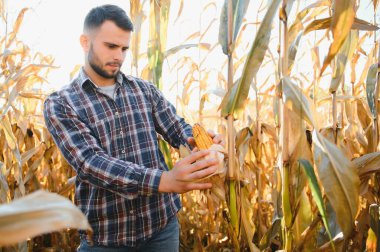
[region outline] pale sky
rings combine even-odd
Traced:
[[[18,37],[22,41],[27,45],[35,52],[39,51],[46,55],[51,54],[55,59],[54,64],[61,67],[59,69],[51,71],[49,75],[49,79],[51,86],[61,86],[66,85],[69,81],[69,74],[76,64],[83,64],[83,53],[79,43],[79,37],[82,31],[83,20],[88,11],[95,6],[105,4],[114,4],[118,5],[129,12],[129,1],[125,0],[66,0],[62,1],[52,0],[30,0],[26,1],[20,0],[5,0],[10,19],[14,19],[21,8],[30,6],[30,10],[26,12]]]
[[[26,14],[19,33],[18,38],[31,48],[32,52],[41,52],[46,55],[51,54],[55,59],[55,65],[61,68],[51,71],[48,77],[49,83],[49,89],[56,89],[69,83],[69,75],[75,65],[83,63],[83,53],[79,43],[79,37],[82,31],[84,17],[92,7],[104,4],[117,4],[129,13],[130,0],[5,0],[6,8],[9,18],[9,26],[12,26],[19,11],[24,7],[31,8]],[[179,11],[178,0],[172,0],[169,22],[170,31],[168,35],[167,49],[186,43],[206,43],[213,45],[217,43],[221,7],[224,1],[217,1],[207,8],[208,3],[214,1],[199,0],[184,1],[184,7],[179,21],[175,23]],[[200,69],[211,69],[208,81],[208,89],[218,88],[218,75],[220,71],[227,80],[226,66],[222,64],[227,58],[222,52],[219,44],[210,56],[207,52],[195,48],[178,53],[165,61],[163,67],[167,69],[173,67],[179,59],[190,55]],[[164,93],[170,96],[170,100],[175,103],[176,95],[181,96],[182,90],[181,82],[189,69],[183,68],[165,75]],[[246,27],[243,34],[246,42],[237,50],[239,57],[248,53],[258,26],[251,25]],[[259,13],[259,1],[251,1],[246,16],[246,22],[254,22],[262,19],[265,12],[265,8]],[[370,0],[362,0],[358,13],[358,17],[372,23],[373,17],[373,8]],[[257,83],[263,82],[270,72],[274,72],[274,68],[269,65],[259,70]],[[273,26],[271,52],[275,54],[277,47],[278,25]],[[314,68],[309,64],[298,64],[294,70],[307,74]],[[213,25],[202,38],[196,37],[187,41],[188,35],[198,32],[203,33],[214,19]],[[142,41],[146,44],[148,34],[149,24],[146,20],[143,24]],[[128,74],[131,58],[131,54],[128,54],[122,70]],[[297,57],[304,51],[310,50],[310,44],[302,42]],[[327,51],[329,43],[325,41],[326,51],[321,50],[321,62]],[[374,44],[370,41],[364,47],[371,48]],[[140,58],[142,68],[146,62],[145,58]],[[239,77],[241,69],[235,73],[235,77]],[[204,56],[208,56],[206,61],[201,61]],[[198,89],[196,86],[188,91]],[[192,102],[200,100],[192,98]],[[308,3],[301,1],[303,6]],[[192,92],[197,95],[197,90]],[[380,19],[377,15],[378,24]],[[200,74],[197,78],[202,79]]]

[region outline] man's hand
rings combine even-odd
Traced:
[[[160,192],[167,192],[184,193],[193,190],[208,189],[212,187],[212,183],[196,182],[196,180],[204,178],[213,173],[217,170],[218,160],[213,158],[206,159],[202,159],[211,152],[206,150],[192,153],[188,156],[177,162],[174,166],[172,170],[166,171],[162,174],[158,190]]]
[[[214,143],[216,144],[223,145],[221,146],[225,147],[225,141],[223,140],[223,136],[221,134],[217,134],[213,131],[212,130],[208,130],[207,132],[213,140]],[[195,141],[193,137],[189,137],[187,140],[188,144],[193,147],[195,147],[196,146]]]

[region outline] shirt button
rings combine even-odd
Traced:
[[[120,131],[120,134],[123,134],[123,131]]]
[[[130,210],[129,212],[130,214],[134,214],[134,210]]]
[[[119,112],[115,112],[115,115],[118,116],[119,114]]]
[[[122,150],[122,153],[125,154],[125,150]]]

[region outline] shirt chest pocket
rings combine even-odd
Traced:
[[[115,122],[114,118],[107,117],[104,112],[96,115],[88,117],[89,122],[89,126],[91,130],[93,135],[97,140],[98,143],[101,148],[107,152],[107,154],[112,155],[112,140],[114,137],[114,126]]]
[[[138,100],[132,103],[131,104],[131,113],[133,117],[133,122],[132,129],[138,129],[142,128],[146,130],[154,130],[154,123],[152,115],[152,105],[145,100],[143,99],[138,99]]]

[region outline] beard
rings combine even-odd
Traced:
[[[90,48],[88,55],[88,60],[89,64],[94,71],[100,76],[107,79],[112,79],[116,77],[120,71],[121,63],[117,62],[109,62],[104,65],[111,64],[118,64],[119,66],[119,70],[111,72],[107,72],[103,67],[100,61],[98,56],[95,53],[93,49],[93,45],[91,45]]]

